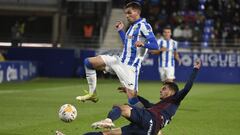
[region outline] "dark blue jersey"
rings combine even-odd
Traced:
[[[157,122],[156,129],[157,130],[158,130],[162,128],[171,121],[171,119],[175,114],[180,104],[180,103],[188,93],[192,87],[194,79],[195,79],[198,71],[198,69],[194,68],[192,73],[189,79],[182,90],[175,93],[174,95],[162,100],[159,102],[155,104],[150,103],[150,102],[143,98],[139,96],[138,95],[139,100],[143,103],[144,107],[147,108],[148,111],[150,111],[155,119],[156,124]]]

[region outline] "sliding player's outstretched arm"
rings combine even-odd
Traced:
[[[153,106],[154,104],[149,102],[148,100],[138,95],[137,98],[138,96],[139,101],[143,104],[145,108],[149,108]]]
[[[201,61],[199,60],[198,59],[194,65],[194,67],[192,72],[187,82],[182,90],[177,93],[176,98],[178,101],[181,101],[188,93],[192,87],[194,81],[197,75],[199,68],[200,70],[201,65]]]
[[[138,98],[139,101],[143,104],[144,108],[149,108],[153,106],[154,104],[149,102],[148,100],[138,95],[136,98]],[[127,94],[128,96],[132,96],[128,94],[132,94],[133,93],[129,93],[125,87],[120,87],[118,88],[119,92]]]

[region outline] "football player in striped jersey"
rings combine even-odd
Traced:
[[[123,50],[121,56],[102,55],[94,57],[86,58],[84,62],[86,74],[87,82],[88,80],[89,90],[86,95],[76,97],[77,100],[81,101],[85,101],[89,100],[97,103],[98,99],[96,93],[96,85],[97,83],[96,70],[101,70],[112,73],[115,73],[118,77],[123,87],[127,88],[130,94],[129,93],[128,100],[129,104],[139,106],[141,107],[141,105],[138,105],[137,90],[138,92],[138,79],[141,63],[148,49],[154,50],[158,50],[158,45],[155,36],[149,23],[147,23],[145,19],[141,18],[140,13],[141,15],[141,3],[133,1],[126,4],[124,8],[124,12],[127,19],[130,24],[129,28],[125,33],[124,29],[124,25],[122,21],[117,21],[115,26],[120,36],[123,43]]]
[[[162,82],[173,82],[175,78],[175,60],[177,60],[179,65],[181,64],[180,58],[178,53],[177,51],[178,45],[177,41],[173,40],[171,37],[172,31],[171,33],[171,28],[170,26],[166,26],[163,30],[163,38],[158,40],[159,50],[151,50],[150,53],[153,54],[159,55],[159,60],[158,58],[159,66],[159,71]]]

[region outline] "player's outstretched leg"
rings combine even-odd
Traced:
[[[82,96],[78,96],[75,98],[79,101],[85,102],[85,101],[89,100],[93,102],[97,102],[98,100],[96,93],[96,88],[97,80],[96,71],[93,66],[91,62],[90,62],[88,58],[84,60],[84,64],[85,68],[87,81],[89,86],[89,92],[87,91],[85,91],[86,94]]]
[[[110,129],[114,127],[115,127],[114,123],[112,122],[118,119],[119,118],[120,118],[122,112],[120,107],[118,106],[112,106],[114,107],[110,110],[106,119],[96,122],[91,125],[91,127],[96,129],[101,128],[105,128]]]

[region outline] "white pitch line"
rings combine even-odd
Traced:
[[[19,93],[27,92],[38,91],[49,91],[60,90],[70,88],[78,88],[81,86],[74,86],[70,85],[72,86],[63,86],[59,87],[47,88],[40,88],[29,90],[25,90],[21,89],[17,90],[0,90],[0,94],[4,94]]]

